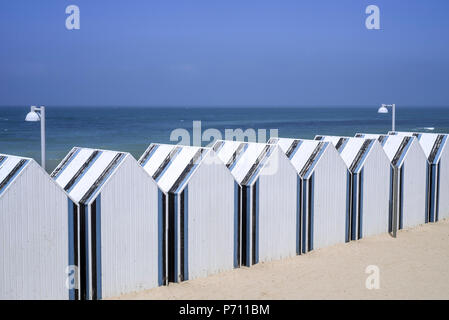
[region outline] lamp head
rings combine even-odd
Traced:
[[[388,113],[388,111],[387,107],[383,104],[378,110],[378,113]]]
[[[31,110],[26,116],[25,121],[31,122],[35,122],[40,121],[40,117],[38,113],[35,111],[36,107],[35,106],[31,106]]]

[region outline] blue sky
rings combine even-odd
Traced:
[[[227,1],[203,0],[178,1],[172,0],[95,1],[89,0],[33,0],[1,1],[0,8],[0,105],[22,105],[39,104],[60,106],[94,105],[212,106],[241,105],[255,106],[266,105],[376,105],[382,103],[395,103],[405,105],[434,105],[449,106],[449,1],[445,0],[337,0]],[[71,4],[79,5],[81,13],[81,30],[68,31],[65,27],[65,7]],[[370,3],[380,7],[381,30],[366,30],[365,25],[365,9]]]

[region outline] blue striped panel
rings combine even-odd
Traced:
[[[354,171],[354,172],[358,172],[359,168],[360,169],[364,162],[366,158],[374,144],[376,140],[373,139],[370,143],[369,145],[365,151],[356,168]]]
[[[173,219],[174,223],[174,271],[174,282],[179,282],[178,263],[178,250],[179,252],[178,245],[178,223],[179,209],[178,202],[179,198],[177,194],[175,195],[174,196],[174,215]]]
[[[399,208],[399,229],[403,229],[403,197],[404,191],[403,187],[404,173],[404,168],[403,166],[400,170],[400,175],[399,194],[400,203]]]
[[[323,146],[315,158],[313,163],[304,175],[304,178],[306,179],[310,178],[307,176],[312,173],[316,164],[324,152],[327,147],[328,147],[329,143],[330,142],[324,142],[324,144]]]
[[[384,146],[387,141],[389,137],[389,135],[386,135],[381,143],[382,146]],[[412,140],[411,138],[410,140]]]
[[[101,300],[102,298],[102,266],[101,261],[102,263],[101,254],[101,243],[102,245],[101,238],[101,193],[96,199],[95,204],[96,202],[96,258],[97,292],[97,299]]]
[[[164,233],[163,222],[163,217],[165,209],[164,207],[163,209],[163,203],[162,199],[163,195],[161,191],[161,190],[158,189],[158,282],[159,286],[160,286],[164,285],[163,278],[163,255],[164,251],[163,242]]]
[[[11,183],[11,182],[15,180],[15,179],[19,174],[27,165],[29,162],[29,160],[26,160],[13,176],[9,178],[9,180],[0,190],[0,195],[4,192]],[[6,180],[2,180],[4,181],[0,181],[0,183],[1,183]]]
[[[436,180],[436,176],[435,173],[436,169],[434,164],[430,164],[431,173],[430,182],[430,207],[429,222],[435,222],[435,189],[436,185],[435,184]]]
[[[445,146],[446,141],[447,139],[447,135],[444,135],[440,145],[440,147],[435,156],[433,163],[435,164],[439,162],[439,158],[443,149]]]
[[[171,158],[162,171],[155,180],[158,182],[170,166],[179,153],[181,152],[182,148],[179,148]]]
[[[238,154],[236,158],[232,164],[229,168],[230,171],[232,171],[235,166],[238,162],[241,157],[245,152],[248,147],[248,145],[246,142],[243,148],[239,154]]]
[[[436,194],[435,215],[435,221],[436,223],[439,219],[439,207],[440,189],[440,161],[437,165],[436,170],[437,170],[436,175]]]
[[[6,161],[8,157],[6,156],[3,157],[5,158],[0,158],[0,165],[5,161]]]
[[[351,221],[351,240],[357,240],[357,234],[356,232],[358,228],[357,214],[358,210],[357,211],[358,190],[358,176],[355,172],[352,175],[352,190],[351,195],[352,193],[351,214],[352,214]]]
[[[239,267],[238,262],[238,256],[239,252],[238,243],[238,237],[239,233],[238,226],[239,213],[238,200],[239,186],[236,181],[235,183],[234,181],[234,268],[238,268]]]
[[[256,200],[255,217],[255,221],[252,223],[255,223],[255,230],[256,228],[255,237],[255,248],[252,249],[255,250],[255,263],[259,263],[259,184],[260,186],[259,180],[256,180],[255,184],[256,190]]]
[[[390,183],[389,202],[389,213],[388,228],[389,232],[392,232],[393,230],[393,204],[394,184],[394,171],[393,166],[390,165]]]
[[[201,160],[201,159],[202,158],[198,159],[194,165],[190,170],[188,174],[187,174],[183,180],[179,185],[175,192],[178,193],[180,192],[189,178],[195,170],[198,165],[200,164]]]
[[[86,269],[85,267],[86,275],[85,283],[86,289],[86,295],[87,299],[90,299],[90,284],[89,286],[90,281],[89,276],[90,278],[89,269],[90,260],[89,257],[89,226],[90,222],[89,215],[89,206],[85,204],[85,218],[84,216],[85,222],[85,254],[86,264],[85,262]]]
[[[349,140],[350,139],[345,139],[341,146],[340,146],[339,150],[336,150],[341,154],[344,149],[346,146]]]
[[[111,176],[115,169],[116,168],[120,165],[125,158],[126,156],[123,155],[113,166],[109,171],[106,176],[102,179],[101,183],[95,188],[95,192],[94,190],[91,195],[86,202],[86,203],[90,203],[90,202],[95,195],[98,189],[99,191],[101,187],[102,187],[109,177]]]
[[[360,240],[363,236],[363,202],[364,182],[364,169],[362,169],[360,173],[360,191],[359,189],[360,196],[359,215],[359,222],[358,220],[359,228],[359,238]]]
[[[87,167],[83,170],[82,174],[79,174],[81,175],[77,177],[75,181],[67,191],[69,194],[77,184],[88,171],[90,168],[98,159],[103,152],[101,151],[98,152],[98,153],[92,160]]]
[[[189,235],[188,226],[188,187],[186,187],[183,192],[184,196],[184,254],[184,281],[188,280],[189,278],[188,257],[188,233]]]
[[[345,241],[348,242],[350,241],[350,229],[349,231],[350,225],[350,199],[351,189],[350,187],[351,175],[348,169],[347,171],[347,175],[346,194],[346,212],[345,231]]]
[[[311,184],[310,189],[309,191],[311,195],[310,208],[310,228],[309,233],[310,231],[309,239],[310,237],[309,247],[309,251],[313,250],[314,246],[314,174],[312,174],[312,176],[310,178]]]
[[[74,233],[74,222],[73,224],[74,219],[73,202],[69,199],[71,198],[67,198],[68,200],[68,266],[74,266],[75,262]],[[75,298],[75,288],[71,288],[70,290],[69,288],[69,300],[74,300]],[[75,282],[76,280],[76,276],[74,280]]]
[[[398,167],[400,167],[401,166],[403,161],[404,161],[405,155],[406,155],[408,150],[413,142],[413,139],[409,139],[409,141],[406,146],[403,150],[403,151],[396,165]]]
[[[430,189],[429,176],[430,178],[429,169],[430,165],[428,164],[427,163],[426,170],[426,187],[425,210],[425,223],[428,223],[429,221],[429,214],[430,206],[429,201]]]
[[[145,166],[153,155],[154,155],[155,151],[159,148],[159,145],[155,145],[153,149],[150,152],[147,158],[144,163],[141,164],[142,167],[146,167]]]
[[[302,180],[302,253],[306,253],[307,251],[307,222],[307,217],[308,213],[307,206],[307,194],[308,190],[307,185],[307,180]]]
[[[297,145],[293,152],[290,155],[289,159],[293,159],[294,156],[299,149],[301,145],[304,142],[301,140],[299,140]]]
[[[246,258],[247,266],[251,265],[251,253],[250,249],[251,245],[251,226],[250,222],[251,216],[251,188],[247,187],[249,188],[246,188],[247,195],[246,200],[246,208],[247,206],[246,213],[246,222],[247,220],[246,227],[246,244],[247,242],[246,249]]]
[[[299,256],[301,254],[300,249],[301,248],[300,243],[300,228],[301,222],[300,224],[301,214],[301,180],[299,175],[297,175],[297,203],[296,226],[296,252]]]
[[[251,185],[258,175],[262,167],[264,167],[265,163],[270,156],[274,147],[275,146],[270,146],[270,147],[267,152],[263,159],[260,162],[256,170],[253,174],[247,185]]]
[[[60,169],[60,170],[57,174],[57,175],[52,178],[55,180],[61,175],[61,174],[69,165],[76,157],[81,150],[81,148],[78,148],[73,154],[64,166],[64,167]]]

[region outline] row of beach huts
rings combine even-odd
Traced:
[[[312,250],[443,219],[449,217],[449,147],[446,134],[399,132],[384,134],[358,134],[354,137],[316,136],[314,140],[273,138],[266,144],[219,140],[210,148],[152,143],[137,162],[129,153],[74,147],[49,176],[33,159],[0,154],[0,299],[102,299],[191,279],[261,262],[304,254]]]

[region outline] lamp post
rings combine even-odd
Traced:
[[[388,104],[382,104],[380,108],[378,109],[378,113],[388,113],[388,109],[386,108],[391,107],[392,109],[392,130],[394,133],[395,129],[395,104],[391,104],[387,105]]]
[[[42,106],[39,108],[35,106],[31,106],[31,110],[26,116],[25,121],[34,122],[40,121],[41,123],[41,165],[44,169],[45,170],[46,169],[45,148],[45,108],[46,107]]]

